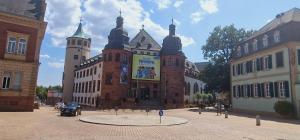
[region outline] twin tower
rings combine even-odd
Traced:
[[[150,99],[147,93],[155,89],[155,100],[166,107],[170,108],[179,107],[183,107],[184,103],[184,92],[185,84],[184,80],[185,62],[186,57],[182,51],[182,46],[180,38],[175,33],[176,26],[172,23],[169,27],[169,35],[165,37],[161,48],[159,47],[158,53],[155,57],[160,61],[158,68],[159,76],[160,76],[158,81],[144,80],[143,79],[139,80],[133,78],[133,64],[135,60],[133,59],[137,54],[136,50],[140,48],[133,48],[129,39],[128,33],[123,26],[123,16],[118,16],[116,22],[116,27],[112,29],[108,37],[108,43],[102,51],[102,59],[101,63],[102,67],[102,71],[100,97],[98,101],[101,104],[123,104],[122,102],[127,101],[127,106],[130,99],[136,99],[139,97],[144,97],[138,99]],[[68,38],[67,39],[67,43],[63,83],[64,101],[68,102],[72,101],[72,97],[74,88],[74,72],[77,66],[78,66],[88,58],[90,58],[90,49],[91,39],[83,32],[81,22],[78,28],[74,35]],[[124,70],[128,73],[127,77],[124,78]],[[144,53],[145,50],[141,49],[143,53],[141,56],[146,56]],[[136,88],[135,93],[132,94],[134,88]],[[148,49],[152,47],[148,44]],[[127,81],[124,83],[124,79]],[[141,38],[145,40],[144,37]]]

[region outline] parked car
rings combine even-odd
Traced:
[[[76,116],[77,115],[81,115],[81,108],[79,104],[75,102],[70,102],[72,103],[69,103],[61,108],[60,113],[61,116],[68,115]]]
[[[56,103],[54,108],[56,109],[60,109],[59,110],[64,106],[66,105],[62,102],[58,102]]]

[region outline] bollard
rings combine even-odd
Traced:
[[[115,109],[116,117],[118,114],[117,115],[118,110],[118,107],[116,105]]]
[[[228,118],[228,111],[225,111],[225,118]]]
[[[199,114],[201,114],[201,108],[200,106],[198,112],[199,110]]]
[[[260,119],[260,115],[257,115],[256,118],[256,126],[260,126],[261,124]]]

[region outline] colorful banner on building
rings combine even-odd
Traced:
[[[159,81],[160,79],[160,57],[158,56],[140,55],[133,55],[132,74],[132,79],[146,80],[150,80]]]
[[[126,63],[121,63],[120,70],[120,83],[123,84],[128,84],[128,77],[129,79],[128,72],[128,64]]]

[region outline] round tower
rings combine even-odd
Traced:
[[[69,102],[72,101],[73,88],[74,84],[74,79],[75,75],[74,71],[76,68],[78,66],[85,60],[90,58],[91,38],[86,35],[83,30],[82,23],[80,22],[78,27],[75,33],[71,36],[67,38],[67,44],[65,58],[64,70],[62,82],[63,84],[63,98],[65,102]]]
[[[169,30],[169,35],[167,36],[163,39],[163,43],[161,51],[161,97],[162,101],[168,109],[169,108],[174,108],[183,107],[184,105],[184,92],[185,82],[184,84],[185,61],[186,57],[182,51],[182,46],[181,39],[177,36],[175,35],[175,31],[176,27],[173,23],[173,19],[171,25],[170,23]]]

